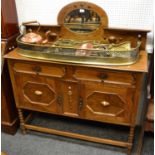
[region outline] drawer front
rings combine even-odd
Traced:
[[[43,64],[39,63],[26,62],[24,63],[17,62],[13,64],[15,65],[14,66],[13,68],[15,72],[23,73],[32,74],[38,74],[43,76],[47,76],[58,77],[60,78],[64,76],[65,74],[65,67],[56,65]]]
[[[76,68],[73,76],[74,76],[75,79],[85,81],[102,82],[109,83],[120,84],[127,85],[131,85],[135,84],[135,79],[132,73],[125,72],[119,71],[112,71],[101,69],[80,68]]]
[[[41,111],[46,112],[59,113],[59,110],[60,108],[57,102],[58,95],[56,91],[57,87],[57,82],[51,78],[38,76],[36,75],[26,74],[20,73],[16,73],[14,74],[15,78],[15,84],[17,96],[18,103],[16,101],[17,107],[21,108],[25,108],[27,109]]]
[[[86,83],[85,86],[84,92],[85,94],[84,101],[85,105],[83,110],[85,111],[85,117],[89,119],[95,120],[112,123],[119,124],[127,124],[131,122],[131,110],[133,103],[132,99],[133,93],[133,89],[128,88],[126,87],[123,88],[116,85],[111,85],[107,84],[101,85],[103,84]]]

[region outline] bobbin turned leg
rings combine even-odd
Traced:
[[[20,127],[22,131],[23,134],[26,134],[26,130],[24,125],[25,125],[23,114],[22,110],[20,109],[18,109],[18,111],[20,122]]]
[[[132,146],[134,135],[134,131],[135,127],[130,127],[129,137],[128,138],[128,142],[131,143],[131,146],[128,146],[128,150],[127,154],[130,155],[131,155]]]

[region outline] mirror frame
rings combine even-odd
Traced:
[[[80,1],[78,2],[74,2],[67,5],[62,8],[59,13],[57,19],[58,23],[61,27],[61,37],[64,38],[72,39],[76,38],[82,40],[87,37],[87,39],[100,39],[102,34],[102,38],[103,37],[104,29],[108,27],[108,17],[105,11],[100,7],[94,4],[89,2]],[[76,10],[77,9],[86,9],[91,10],[95,12],[100,16],[101,22],[100,26],[95,30],[91,32],[87,33],[80,33],[69,30],[65,25],[64,21],[67,15],[74,10]]]

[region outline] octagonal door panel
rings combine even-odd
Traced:
[[[15,82],[17,86],[17,93],[18,99],[17,106],[23,108],[29,109],[32,110],[36,110],[46,112],[51,112],[55,113],[59,112],[59,106],[57,103],[57,97],[58,95],[56,91],[57,87],[57,82],[53,79],[51,77],[47,77],[38,75],[25,74],[21,73],[15,73]]]
[[[85,105],[84,112],[85,110],[85,117],[89,119],[112,123],[118,124],[123,123],[121,124],[126,124],[130,123],[131,109],[133,103],[132,98],[133,94],[133,90],[127,87],[123,87],[115,85],[104,84],[94,83],[90,83],[85,85],[85,97],[84,101]]]

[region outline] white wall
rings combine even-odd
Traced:
[[[103,8],[106,12],[109,18],[109,27],[117,27],[130,28],[145,29],[149,29],[153,32],[153,0],[88,0],[86,1],[91,2],[96,4]],[[16,4],[19,22],[19,24],[26,21],[36,20],[40,22],[42,24],[57,24],[57,16],[61,8],[65,5],[72,2],[76,1],[78,0],[24,0],[16,0]],[[153,33],[151,32],[148,36],[148,48],[147,46],[148,51],[152,51],[153,37]]]

